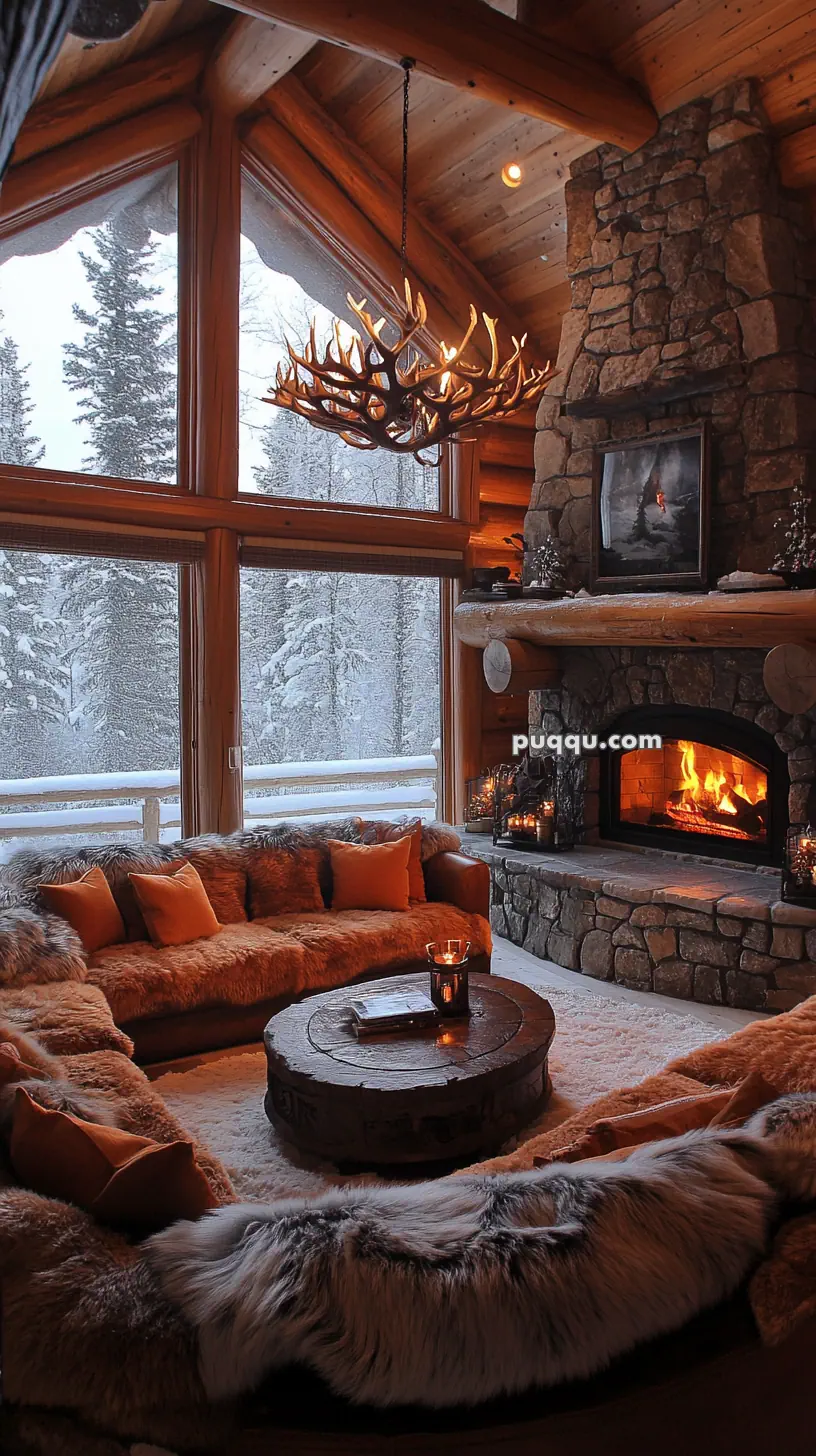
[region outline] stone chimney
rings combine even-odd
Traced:
[[[573,301],[563,320],[556,376],[540,405],[537,421],[536,479],[524,532],[533,542],[557,533],[573,555],[572,585],[587,582],[593,450],[598,442],[646,436],[710,418],[712,445],[712,577],[733,569],[767,570],[774,550],[773,523],[788,508],[791,489],[798,483],[812,489],[816,456],[816,337],[813,314],[816,267],[812,225],[802,202],[779,183],[771,138],[752,83],[742,82],[666,116],[653,140],[629,156],[606,144],[574,163],[567,187],[567,267]],[[660,404],[649,395],[673,380],[684,397]]]

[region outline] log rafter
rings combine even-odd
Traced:
[[[342,5],[336,0],[217,0],[220,4],[248,15],[285,25],[398,65],[405,56],[412,57],[418,70],[490,101],[630,150],[644,143],[656,130],[657,118],[649,102],[609,66],[555,41],[475,0],[346,0]]]
[[[33,157],[58,148],[89,134],[168,101],[193,97],[208,58],[223,28],[219,26],[204,28],[175,40],[94,79],[35,105],[28,114],[17,139],[12,159],[12,166],[22,165]]]

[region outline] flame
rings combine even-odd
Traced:
[[[682,797],[679,803],[667,804],[667,810],[673,817],[681,819],[688,815],[703,818],[713,810],[721,814],[738,815],[740,811],[733,796],[739,797],[746,804],[753,805],[759,801],[761,791],[758,785],[754,798],[742,782],[729,784],[727,774],[722,768],[708,769],[702,781],[697,771],[695,745],[688,741],[680,741],[677,746],[681,749],[680,786]]]
[[[666,509],[665,499],[665,494],[662,490],[658,490],[656,494],[656,503],[660,509],[665,513]]]

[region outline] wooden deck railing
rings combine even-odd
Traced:
[[[178,837],[181,827],[179,770],[175,769],[117,774],[95,774],[0,780],[0,839],[54,839],[72,835],[136,835],[147,841]],[[438,748],[432,754],[401,758],[276,764],[244,767],[244,808],[246,825],[292,818],[320,818],[357,813],[374,817],[410,813],[427,819],[436,813],[440,771]]]

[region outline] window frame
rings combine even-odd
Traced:
[[[240,243],[240,178],[245,167],[258,180],[241,151],[237,121],[200,102],[196,127],[189,116],[194,104],[185,98],[153,110],[184,113],[181,139],[138,148],[131,139],[142,115],[39,155],[11,170],[11,179],[25,170],[29,200],[4,221],[0,209],[0,237],[10,236],[172,162],[178,166],[178,465],[176,484],[0,464],[0,546],[5,518],[36,517],[45,533],[71,527],[80,539],[113,528],[125,539],[147,529],[205,534],[203,559],[180,567],[179,617],[182,810],[184,834],[231,831],[242,823],[243,793],[240,770],[227,767],[241,743],[235,732],[235,704],[240,712],[239,604],[238,583],[240,542],[246,535],[326,543],[336,548],[394,548],[453,554],[462,574],[474,519],[472,443],[452,444],[443,451],[438,512],[270,497],[238,491],[236,447],[233,488],[227,489],[213,462],[223,420],[207,420],[207,391],[228,399],[234,387],[235,417],[229,425],[237,433],[238,268]],[[442,782],[440,802],[449,816],[452,804],[452,694],[454,649],[452,627],[456,583],[442,580],[440,593]],[[201,305],[212,291],[215,273],[227,299],[226,318],[235,360],[234,379],[211,382],[222,366],[202,318]],[[119,128],[131,137],[118,160],[94,163],[94,141]]]

